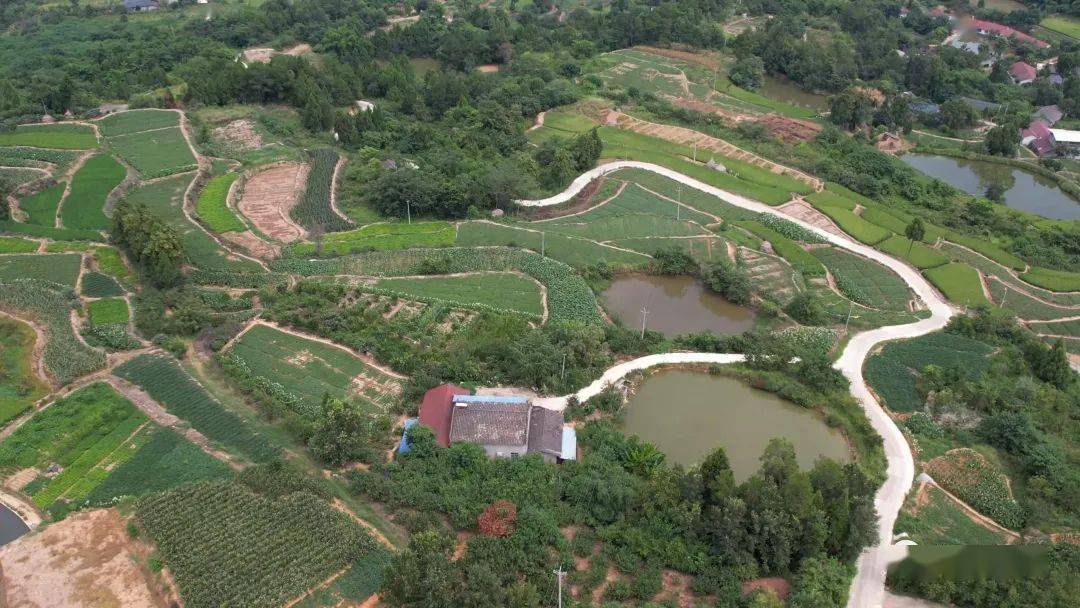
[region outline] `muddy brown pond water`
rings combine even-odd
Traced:
[[[686,276],[667,276],[635,274],[617,277],[601,295],[604,307],[621,321],[628,328],[640,329],[642,321],[642,307],[647,308],[646,327],[670,337],[685,333],[707,331],[722,335],[732,335],[741,333],[753,327],[756,316],[752,309],[733,304],[710,290],[697,279]]]
[[[830,428],[819,413],[796,405],[765,391],[754,389],[738,379],[687,370],[670,369],[658,372],[645,379],[626,405],[620,429],[629,434],[636,434],[665,453],[669,462],[690,466],[699,462],[716,447],[723,447],[737,481],[743,481],[758,470],[762,453],[771,438],[784,437],[793,443],[800,468],[810,469],[818,458],[825,457],[844,462],[850,461],[850,453],[844,436],[838,429]]]

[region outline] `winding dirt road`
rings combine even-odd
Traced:
[[[644,169],[667,177],[745,209],[772,214],[797,224],[817,234],[832,244],[882,263],[895,271],[926,304],[931,316],[914,323],[878,328],[853,335],[835,365],[850,381],[852,394],[858,399],[872,425],[882,438],[887,462],[887,478],[874,497],[878,516],[878,544],[865,550],[858,560],[858,571],[852,583],[848,601],[849,608],[875,608],[881,606],[884,600],[886,567],[906,554],[906,547],[893,545],[893,526],[914,478],[914,459],[902,433],[875,398],[864,381],[861,371],[864,360],[877,345],[887,341],[916,337],[941,329],[956,312],[917,270],[881,252],[842,235],[834,234],[757,201],[717,188],[658,165],[634,161],[619,161],[600,166],[581,175],[563,192],[544,199],[516,201],[524,207],[540,207],[560,204],[570,200],[596,178],[624,168]],[[597,381],[577,393],[578,400],[595,395],[607,384],[633,371],[660,364],[681,363],[728,363],[740,360],[741,355],[700,353],[670,353],[645,357],[618,365],[610,369]],[[569,396],[545,400],[544,404],[554,408],[564,405]]]

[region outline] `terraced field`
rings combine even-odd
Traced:
[[[110,219],[104,215],[104,208],[108,194],[123,181],[126,173],[124,167],[110,156],[102,154],[90,158],[73,177],[70,191],[62,203],[60,215],[64,227],[78,229],[107,230],[110,225]]]
[[[20,125],[11,133],[0,133],[0,146],[24,146],[38,148],[66,150],[87,150],[97,147],[97,141],[92,128],[86,125],[74,124],[45,124],[41,125]]]
[[[35,344],[35,333],[30,326],[20,321],[4,316],[0,316],[0,367],[5,371],[0,377],[0,428],[26,410],[38,399],[47,393],[48,387],[37,375],[33,360],[33,352]]]
[[[811,253],[823,263],[833,276],[839,291],[854,302],[873,308],[898,311],[908,310],[913,295],[908,287],[896,273],[878,263],[854,254],[832,247],[811,249]]]
[[[375,288],[383,292],[426,301],[436,301],[468,307],[475,306],[496,310],[523,313],[539,317],[544,313],[539,288],[535,280],[512,273],[486,273],[454,277],[439,277],[384,279],[375,283]]]

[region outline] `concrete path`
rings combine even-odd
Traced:
[[[563,192],[541,200],[521,200],[518,204],[529,207],[556,205],[570,200],[593,180],[603,175],[625,168],[643,169],[654,172],[748,210],[772,214],[797,224],[817,234],[833,245],[862,255],[893,269],[926,304],[931,316],[915,323],[878,328],[853,335],[835,365],[851,383],[852,394],[858,399],[873,427],[882,438],[888,465],[886,480],[876,493],[875,504],[878,515],[878,544],[865,550],[858,560],[858,571],[852,583],[848,603],[849,608],[880,608],[884,602],[886,567],[905,553],[892,544],[893,526],[914,478],[914,459],[900,430],[876,400],[863,379],[861,368],[866,357],[878,345],[886,341],[916,337],[941,329],[956,312],[916,269],[882,252],[842,235],[833,234],[797,218],[787,216],[777,209],[745,197],[725,191],[661,166],[637,161],[620,161],[599,166],[581,175]],[[605,372],[601,379],[578,393],[579,399],[599,393],[605,384],[634,370],[663,363],[720,362],[712,357],[731,357],[726,362],[736,362],[738,355],[673,353],[647,357],[618,365]]]

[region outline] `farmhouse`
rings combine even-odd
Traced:
[[[1060,147],[1065,149],[1065,153],[1074,156],[1080,155],[1080,131],[1063,129],[1049,129],[1055,143]]]
[[[1037,155],[1041,157],[1049,155],[1053,153],[1055,144],[1054,135],[1046,124],[1038,120],[1033,120],[1021,133],[1021,143],[1029,148]]]
[[[1017,61],[1011,66],[1010,73],[1014,82],[1020,85],[1024,85],[1032,83],[1037,76],[1037,72],[1034,66],[1022,61]]]
[[[124,8],[130,11],[150,11],[159,9],[160,4],[157,0],[123,0]]]
[[[525,454],[538,453],[550,463],[576,459],[576,432],[565,426],[562,412],[535,405],[526,397],[512,396],[473,395],[461,387],[450,384],[445,384],[429,390],[424,396],[417,422],[432,428],[439,444],[445,447],[462,442],[476,443],[484,448],[489,457],[517,457]],[[407,451],[407,438],[403,445],[403,451]]]

